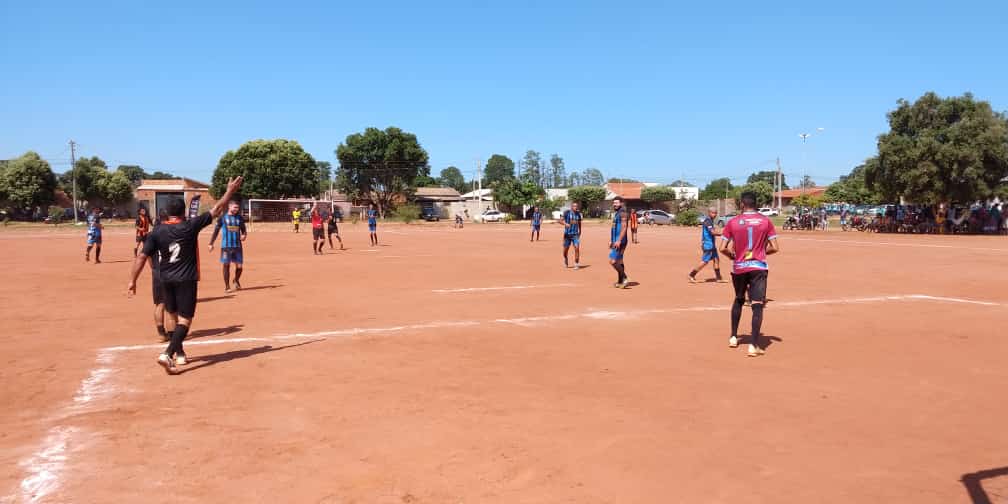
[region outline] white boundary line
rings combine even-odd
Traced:
[[[778,234],[778,236],[788,237],[786,241],[801,241],[824,242],[863,246],[874,246],[872,245],[885,246],[920,247],[925,248],[957,249],[962,250],[991,251],[1008,253],[1008,248],[967,247],[962,246],[939,244],[915,243],[893,242],[880,242],[856,240],[829,239],[821,238],[812,238],[790,237],[786,234]]]
[[[453,293],[476,292],[481,292],[507,290],[517,290],[539,288],[548,288],[573,287],[577,284],[566,283],[559,283],[555,284],[527,285],[500,286],[484,287],[459,288],[451,289],[434,289],[430,292],[439,293]]]
[[[50,428],[40,447],[27,459],[20,463],[27,474],[20,483],[21,501],[34,503],[42,500],[59,488],[61,474],[65,468],[71,453],[80,445],[79,438],[84,431],[81,427],[61,424],[59,420],[87,411],[100,399],[110,396],[115,390],[115,386],[110,384],[110,378],[118,372],[113,366],[117,354],[124,352],[163,349],[163,344],[107,346],[98,350],[95,366],[82,381],[70,404],[61,409],[54,418],[58,424]],[[531,326],[539,323],[580,319],[597,320],[621,320],[641,315],[717,311],[727,310],[726,305],[630,310],[590,310],[581,313],[495,319],[480,321],[447,321],[368,328],[356,328],[308,333],[281,334],[268,337],[247,337],[200,340],[188,342],[186,346],[203,346],[249,342],[273,342],[396,333],[415,330],[468,327],[492,324],[504,324]],[[963,304],[1005,308],[1008,304],[980,300],[919,294],[897,295],[772,302],[771,308],[894,302],[918,301]],[[12,503],[16,497],[8,496]]]

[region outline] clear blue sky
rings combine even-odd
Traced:
[[[597,166],[606,175],[668,182],[681,177],[699,184],[722,175],[741,179],[754,170],[771,168],[779,155],[791,182],[803,172],[800,132],[827,128],[809,141],[806,168],[818,183],[831,181],[874,153],[875,137],[886,129],[885,114],[899,98],[913,99],[929,89],[946,96],[970,91],[999,110],[1008,109],[1008,1],[687,2],[520,2],[176,2],[3,2],[0,6],[0,118],[0,159],[36,149],[61,172],[68,168],[67,139],[79,141],[81,156],[99,155],[113,166],[132,163],[208,181],[220,155],[250,139],[283,137],[299,141],[316,159],[335,162],[333,150],[347,135],[369,126],[398,126],[416,134],[429,153],[433,172],[453,164],[469,172],[477,160],[498,152],[516,159],[528,149],[563,155],[569,171]]]

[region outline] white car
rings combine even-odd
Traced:
[[[765,207],[766,208],[761,208],[757,211],[761,214],[768,217],[777,216],[779,216],[779,212],[778,210],[773,208]]]
[[[480,216],[480,220],[485,223],[488,222],[502,222],[505,218],[505,214],[497,210],[487,210]]]

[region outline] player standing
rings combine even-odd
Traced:
[[[90,261],[90,254],[93,247],[95,250],[95,264],[101,264],[100,255],[102,244],[102,231],[103,227],[101,223],[100,211],[101,207],[94,207],[91,214],[87,218],[88,229],[87,234],[87,245],[85,257],[87,263]]]
[[[315,202],[310,212],[310,219],[312,227],[313,241],[313,254],[318,255],[322,255],[324,251],[322,251],[325,241],[323,223],[323,219],[318,207],[318,203]]]
[[[144,243],[149,233],[151,226],[151,220],[147,213],[147,209],[141,206],[138,210],[138,214],[135,221],[136,235],[136,241],[134,249],[134,256],[136,257],[138,250]]]
[[[377,207],[374,203],[371,203],[367,211],[367,220],[370,236],[370,240],[371,246],[378,246],[378,238],[376,233],[378,212]]]
[[[538,241],[540,233],[542,220],[542,215],[538,207],[534,207],[531,216],[531,228],[532,226],[530,241],[531,243],[533,240]]]
[[[723,231],[724,240],[720,251],[733,260],[732,278],[735,292],[735,298],[731,310],[731,334],[728,345],[733,348],[738,346],[737,332],[747,292],[751,302],[752,314],[752,339],[747,351],[750,357],[761,355],[765,352],[759,345],[759,341],[766,295],[768,272],[766,257],[780,251],[774,225],[769,219],[756,211],[756,194],[751,192],[745,192],[740,196],[743,207],[742,214],[728,222]]]
[[[293,229],[295,233],[299,233],[299,226],[301,218],[302,213],[300,208],[295,208],[292,212]]]
[[[159,255],[156,251],[148,260],[152,276],[152,295],[154,308],[153,315],[157,331],[162,341],[168,341],[173,327],[166,328],[165,323],[163,294],[163,290],[160,277],[160,262]],[[155,228],[165,220],[165,212],[162,210],[158,218],[153,224]]]
[[[231,293],[230,276],[230,264],[235,264],[235,274],[234,281],[235,291],[241,290],[240,278],[243,271],[243,243],[247,237],[247,231],[239,205],[236,201],[230,201],[228,205],[228,212],[219,218],[213,232],[209,245],[209,251],[213,251],[217,236],[221,233],[221,253],[220,260],[222,267],[226,293]]]
[[[626,274],[624,264],[624,256],[625,250],[628,244],[627,235],[627,224],[628,214],[626,210],[622,207],[623,201],[622,197],[617,196],[613,201],[613,213],[610,242],[609,245],[610,251],[609,255],[610,263],[618,274],[617,281],[614,287],[626,289],[629,285],[629,279]]]
[[[211,210],[193,219],[185,220],[186,204],[182,199],[173,199],[168,206],[168,219],[151,234],[133,265],[127,289],[128,296],[136,293],[136,281],[148,259],[158,253],[165,308],[168,318],[174,325],[169,345],[156,361],[170,374],[176,374],[179,366],[187,363],[182,343],[188,333],[195,314],[198,288],[197,239],[199,232],[223,213],[225,202],[230,201],[241,186],[243,179],[239,177],[229,180],[226,192]]]
[[[702,258],[702,262],[689,273],[688,278],[691,283],[696,283],[696,274],[705,267],[708,263],[713,261],[713,265],[715,273],[715,279],[718,283],[723,281],[719,265],[719,259],[715,244],[715,237],[721,235],[715,230],[714,220],[717,216],[717,210],[713,207],[709,207],[707,216],[704,217],[702,224],[701,248]]]
[[[569,267],[568,254],[569,249],[573,244],[575,252],[575,264],[574,269],[579,270],[581,225],[583,218],[579,208],[579,202],[573,202],[570,209],[564,212],[563,217],[564,228],[563,243],[563,255],[565,268]]]
[[[629,227],[631,235],[631,239],[632,243],[637,244],[639,243],[638,238],[638,222],[636,214],[631,208],[627,208],[625,212],[629,223]]]
[[[337,212],[334,210],[329,212],[327,223],[327,235],[331,251],[334,248],[332,240],[334,234],[341,246],[340,250],[344,250],[344,246],[339,233]]]

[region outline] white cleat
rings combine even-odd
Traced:
[[[188,362],[187,357],[183,354],[177,354],[175,358],[175,365],[178,366],[183,366],[188,364]]]
[[[748,357],[755,357],[760,356],[764,354],[764,350],[761,348],[751,343],[748,347]]]
[[[732,348],[737,348],[738,346],[738,338],[735,336],[731,336],[729,339],[729,347]]]
[[[175,365],[171,358],[166,354],[160,354],[157,360],[158,364],[162,366],[165,370],[167,374],[175,374],[176,370]]]

